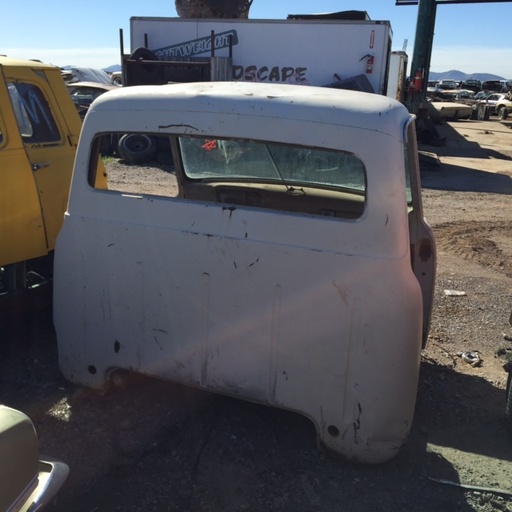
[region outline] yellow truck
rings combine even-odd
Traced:
[[[14,59],[1,56],[0,61],[0,297],[9,295],[13,292],[38,287],[52,278],[52,257],[57,235],[61,227],[66,206],[74,159],[81,127],[81,121],[58,67],[35,61]],[[0,316],[8,315],[6,308],[2,306]]]

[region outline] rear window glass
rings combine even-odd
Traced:
[[[148,195],[227,204],[349,219],[361,218],[366,204],[366,170],[362,161],[354,154],[347,152],[253,140],[211,138],[144,133],[105,133],[98,137],[94,149],[95,157],[91,159],[89,182],[95,188],[107,188],[131,197]]]
[[[179,140],[185,176],[191,180],[241,181],[280,183],[289,186],[301,186],[348,190],[358,193],[365,193],[365,171],[363,163],[355,155],[344,152],[270,143],[240,140],[185,138],[180,136]]]

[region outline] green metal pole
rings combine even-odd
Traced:
[[[417,25],[410,77],[412,84],[416,75],[421,74],[423,78],[421,87],[415,91],[411,86],[409,98],[409,107],[412,113],[417,113],[421,103],[425,101],[426,97],[427,84],[431,58],[434,35],[434,30],[436,14],[437,0],[419,0]]]

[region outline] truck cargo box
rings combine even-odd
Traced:
[[[150,17],[132,17],[130,21],[130,42],[132,58],[124,59],[125,85],[154,84],[172,82],[211,80],[210,61],[211,56],[231,59],[231,74],[225,79],[321,86],[332,85],[358,77],[352,87],[344,87],[382,94],[386,93],[392,33],[389,21],[360,21],[329,19],[250,20],[228,19],[193,19]],[[187,79],[183,72],[187,66],[192,78]],[[159,65],[151,66],[152,59],[160,61]],[[368,87],[357,85],[368,82]]]

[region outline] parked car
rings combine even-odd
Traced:
[[[493,93],[483,100],[479,101],[476,108],[480,110],[484,108],[488,111],[487,117],[490,115],[496,115],[503,120],[507,118],[509,113],[512,111],[512,101],[510,98],[510,94],[497,93]]]
[[[76,82],[67,84],[68,90],[73,101],[82,119],[84,118],[89,107],[94,100],[105,92],[118,88],[118,86],[100,83],[98,82]]]
[[[507,91],[511,91],[512,89],[512,80],[500,80],[503,85],[505,90]]]
[[[438,85],[439,81],[435,80],[429,80],[427,84],[427,93],[433,94],[434,93],[438,90]]]
[[[436,99],[430,102],[431,109],[430,110],[431,115],[438,123],[443,124],[449,119],[453,120],[462,119],[470,119],[472,116],[472,107],[468,104],[451,99],[448,101]]]
[[[443,96],[443,99],[464,103],[468,100],[473,101],[475,93],[471,90],[463,89],[457,89],[453,90],[449,90],[445,91],[438,96]]]
[[[40,510],[52,502],[68,475],[69,469],[65,463],[45,457],[40,458],[38,438],[33,423],[26,414],[0,404],[0,511],[9,511],[34,512]]]
[[[469,79],[462,82],[461,86],[463,89],[467,89],[472,91],[476,93],[482,90],[482,82],[479,80],[473,79]]]
[[[457,89],[458,85],[456,81],[452,79],[444,79],[440,80],[437,86],[438,89],[445,90],[450,90]]]
[[[507,92],[507,87],[503,82],[502,80],[490,80],[488,81],[484,81],[482,84],[482,90],[485,90],[499,93],[503,92]]]
[[[110,72],[111,83],[114,85],[121,86],[123,85],[123,81],[122,72],[120,71],[116,71],[111,73]]]
[[[493,93],[486,91],[478,91],[471,99],[467,99],[461,100],[465,103],[471,105],[472,109],[471,119],[475,120],[478,119],[478,104],[480,103]],[[482,121],[485,114],[485,107],[480,113]],[[488,108],[487,111],[488,113]]]
[[[93,68],[75,67],[67,66],[60,69],[64,80],[68,83],[88,81],[89,82],[100,83],[107,85],[111,85],[112,83],[110,75],[102,69]]]
[[[12,293],[31,289],[24,299],[33,302],[35,294],[41,304],[47,303],[50,297],[44,300],[40,297],[50,292],[51,277],[53,272],[53,254],[56,237],[61,227],[67,203],[73,164],[82,124],[67,89],[58,67],[35,61],[15,59],[0,56],[0,203],[1,207],[0,224],[0,300],[6,299],[0,306],[0,319],[9,318],[14,309],[8,303],[7,296]],[[107,178],[102,178],[105,188]]]
[[[485,91],[483,90],[478,92],[474,95],[474,99],[478,101],[481,100],[485,99],[492,94],[490,91]]]

